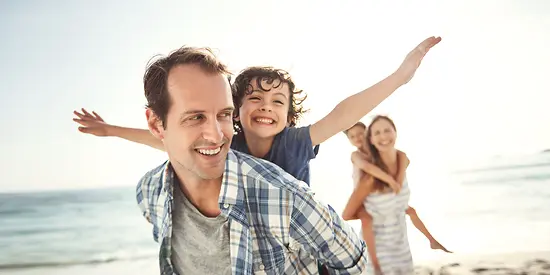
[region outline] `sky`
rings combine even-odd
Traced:
[[[453,170],[461,164],[502,155],[531,154],[550,147],[549,121],[550,85],[547,79],[550,52],[550,2],[542,0],[522,1],[336,1],[259,1],[245,0],[223,1],[55,1],[4,1],[0,3],[0,122],[3,128],[0,140],[1,192],[135,185],[143,174],[166,159],[166,154],[150,148],[113,138],[100,138],[81,134],[72,120],[72,111],[82,107],[97,111],[110,124],[146,128],[142,79],[147,62],[156,54],[165,54],[183,45],[212,47],[235,74],[248,65],[270,65],[290,71],[299,87],[309,93],[305,106],[310,110],[300,125],[312,124],[330,112],[339,101],[374,84],[394,71],[408,52],[422,40],[433,35],[442,37],[443,41],[429,52],[412,81],[397,91],[362,120],[367,123],[374,114],[388,114],[394,119],[398,130],[398,147],[407,153],[416,172]],[[323,181],[351,187],[350,145],[341,133],[323,144],[318,157],[312,161],[312,183]],[[319,185],[320,195],[329,196],[335,185]]]

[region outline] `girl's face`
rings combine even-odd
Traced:
[[[360,126],[355,126],[353,127],[347,131],[347,137],[351,144],[357,148],[358,148],[362,147],[362,144],[365,138],[365,128],[364,128]]]

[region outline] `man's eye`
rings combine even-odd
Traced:
[[[195,115],[197,116],[193,116],[188,119],[190,120],[199,120],[203,118],[203,116],[201,115]]]

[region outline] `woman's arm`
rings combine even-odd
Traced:
[[[368,175],[364,175],[360,180],[350,197],[346,205],[342,214],[342,218],[347,221],[348,220],[358,219],[358,213],[361,208],[363,208],[363,202],[370,192],[371,192],[374,182],[372,177]]]

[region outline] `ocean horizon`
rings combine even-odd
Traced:
[[[60,269],[76,265],[97,265],[116,262],[156,261],[158,246],[152,239],[151,227],[142,216],[136,203],[134,186],[70,190],[51,190],[36,192],[0,193],[0,248],[0,271],[47,267]],[[411,183],[413,196],[416,192],[424,194],[412,202],[429,229],[437,239],[449,249],[459,254],[480,254],[513,253],[550,250],[550,167],[550,154],[535,154],[519,159],[503,159],[467,169],[448,173],[444,180],[452,179],[452,183],[436,187],[428,185],[416,186],[413,179],[422,177],[413,173],[408,176]],[[408,228],[414,261],[436,259],[441,256],[440,252],[430,250],[427,242],[409,221]],[[359,232],[358,223],[352,223],[355,229]],[[347,197],[339,198],[339,204]]]

